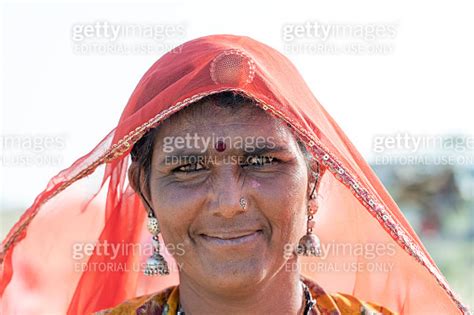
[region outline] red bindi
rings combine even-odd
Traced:
[[[226,148],[226,143],[221,140],[219,140],[215,145],[215,149],[219,152],[223,152]]]

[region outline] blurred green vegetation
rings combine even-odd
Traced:
[[[452,288],[466,305],[471,308],[474,304],[474,184],[474,168],[469,165],[444,166],[422,165],[371,165],[405,215]]]

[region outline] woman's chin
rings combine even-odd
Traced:
[[[250,287],[264,279],[271,266],[268,266],[268,261],[263,256],[259,257],[254,256],[240,259],[224,259],[224,257],[214,260],[209,257],[198,265],[197,264],[193,266],[193,273],[198,273],[201,278],[198,282],[208,287],[218,291],[223,289],[230,290],[237,292],[244,288]]]
[[[247,289],[253,287],[262,280],[265,276],[264,272],[262,272],[262,269],[256,268],[242,268],[242,266],[228,266],[228,268],[220,268],[218,273],[217,270],[209,271],[208,276],[206,280],[207,282],[206,286],[210,287],[219,292],[219,290],[221,294],[223,289],[229,292],[233,292],[233,294],[237,294],[239,292],[248,292]]]

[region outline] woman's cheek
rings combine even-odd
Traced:
[[[159,222],[163,239],[168,244],[175,244],[173,245],[183,244],[186,240],[188,227],[191,223],[195,209],[196,200],[189,196],[183,195],[183,198],[179,198],[173,193],[167,193],[166,191],[162,191],[162,193],[154,197],[154,201],[156,215]]]
[[[278,233],[278,237],[281,241],[289,243],[296,242],[305,233],[306,214],[305,199],[307,186],[304,181],[299,180],[297,176],[293,177],[289,176],[286,181],[281,181],[282,185],[273,185],[266,193],[267,195],[272,197],[266,199],[270,202],[263,208],[267,210],[267,216],[271,222],[274,232]]]

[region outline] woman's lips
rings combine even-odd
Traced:
[[[261,238],[263,234],[262,230],[256,230],[252,231],[244,232],[222,233],[218,233],[209,235],[207,234],[200,234],[201,239],[207,243],[212,245],[225,246],[230,246],[241,245],[251,243],[256,241]]]

